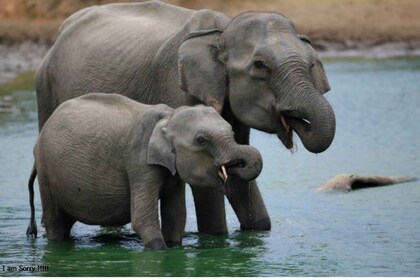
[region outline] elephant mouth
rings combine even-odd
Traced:
[[[244,168],[246,164],[243,160],[239,159],[234,159],[236,160],[232,160],[220,166],[220,167],[217,171],[218,176],[220,180],[224,183],[226,183],[229,177],[229,175],[233,175],[233,176],[237,175],[238,168],[239,169]]]
[[[228,196],[230,195],[229,189],[227,187],[227,182],[229,178],[229,176],[233,176],[237,175],[237,170],[241,168],[245,167],[246,163],[242,160],[240,160],[236,159],[228,162],[220,166],[217,171],[218,178],[221,186],[221,189],[222,193]]]
[[[293,131],[297,131],[299,127],[304,127],[310,130],[310,122],[306,119],[295,116],[293,116],[297,114],[293,112],[281,112],[279,118],[279,123],[280,125],[277,132],[277,136],[279,139],[287,149],[291,149],[294,147],[293,136]]]
[[[289,149],[293,148],[293,130],[286,120],[286,117],[282,114],[280,114],[279,120],[280,126],[277,132],[277,136],[279,139],[287,149]]]

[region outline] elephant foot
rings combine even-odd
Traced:
[[[49,216],[49,218],[45,220],[45,227],[47,235],[47,239],[50,240],[65,240],[70,239],[70,232],[72,227],[76,221],[72,218],[60,211],[57,216]]]
[[[342,174],[334,177],[315,190],[319,192],[324,191],[336,190],[339,191],[348,191],[372,187],[383,186],[412,181],[416,180],[416,177],[406,176],[362,176],[354,174]]]
[[[271,229],[271,222],[269,217],[267,217],[257,221],[253,221],[248,224],[241,224],[241,230],[253,230],[266,231],[270,231]]]
[[[165,241],[167,247],[169,248],[173,247],[180,246],[182,245],[182,241]]]
[[[160,238],[154,238],[145,244],[145,248],[150,249],[166,249],[167,247],[164,240]]]
[[[68,231],[60,229],[54,229],[54,230],[47,227],[46,229],[47,235],[47,239],[51,241],[57,241],[66,240],[70,239],[70,231]]]
[[[201,223],[199,224],[198,225],[198,232],[201,233],[215,235],[224,235],[228,234],[228,232],[227,225],[211,224],[207,226],[206,226]]]

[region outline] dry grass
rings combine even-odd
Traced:
[[[57,32],[58,28],[63,20],[41,20],[19,19],[4,19],[0,18],[0,43],[16,43],[23,42],[28,40],[34,42],[47,44],[51,44],[55,39]]]
[[[259,0],[251,1],[231,0],[227,6],[226,1],[220,0],[207,1],[203,0],[179,0],[175,1],[184,6],[195,8],[208,7],[234,15],[240,12],[248,10],[281,12],[293,20],[299,32],[309,35],[313,40],[322,40],[335,41],[352,40],[361,41],[365,40],[381,42],[408,40],[420,40],[420,1],[416,0],[295,0]]]
[[[360,41],[368,41],[372,43],[381,43],[395,41],[409,41],[420,40],[420,0],[414,0],[271,0],[168,0],[168,2],[193,9],[208,8],[224,12],[232,16],[246,10],[267,11],[275,11],[283,13],[293,20],[299,32],[309,35],[315,41],[323,40],[341,42],[349,40]],[[5,7],[0,12],[0,41],[7,41],[16,42],[28,39],[36,41],[47,42],[53,41],[57,30],[63,19],[72,13],[86,6],[115,2],[137,2],[132,0],[0,0],[0,7]]]

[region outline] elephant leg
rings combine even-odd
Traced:
[[[229,192],[228,199],[240,222],[242,230],[271,230],[271,222],[264,202],[261,195],[257,184],[255,180],[248,182],[236,177],[231,176],[228,182],[229,184]],[[226,111],[224,116],[232,125],[235,135],[235,139],[238,144],[249,145],[250,128],[241,123],[233,114],[230,110]]]
[[[229,183],[229,188],[230,194],[228,197],[229,201],[235,212],[240,222],[242,230],[271,230],[271,222],[265,205],[261,195],[257,184],[255,180],[247,182],[235,177],[231,177]]]
[[[69,239],[71,229],[76,221],[75,220],[71,218],[66,216],[65,214],[62,214],[57,216],[54,220],[50,220],[45,226],[45,228],[47,232],[47,238],[50,240],[60,240]]]
[[[186,220],[185,186],[185,183],[180,180],[178,180],[171,184],[165,184],[166,189],[162,192],[160,200],[161,217],[162,233],[165,241],[168,247],[176,246],[182,244],[182,240],[185,228]],[[168,185],[171,188],[167,188]]]
[[[167,247],[163,238],[160,228],[158,217],[158,207],[157,198],[154,205],[153,205],[139,201],[139,196],[136,196],[135,200],[138,200],[131,207],[131,221],[132,229],[142,238],[145,248],[158,249],[164,249]]]
[[[228,231],[226,222],[225,205],[224,200],[224,196],[219,190],[213,189],[205,189],[192,186],[192,191],[195,205],[197,220],[198,231],[201,233],[218,234],[226,234]]]
[[[140,236],[143,241],[145,248],[156,249],[164,249],[167,247],[160,228],[158,205],[159,195],[162,188],[162,174],[153,168],[150,167],[145,170],[138,170],[134,169],[129,171],[128,175],[130,183],[130,193],[131,199],[130,203],[131,223],[132,229]],[[140,180],[139,178],[142,174],[148,174],[142,176]]]
[[[42,222],[46,230],[47,238],[50,240],[63,240],[69,238],[71,229],[74,224],[76,220],[67,215],[59,206],[54,198],[50,194],[49,187],[47,183],[47,180],[43,180],[43,176],[39,174],[39,182],[43,214],[42,215]]]
[[[70,233],[72,227],[76,221],[72,218],[67,215],[61,210],[57,210],[53,213],[48,214],[48,219],[44,220],[48,240],[62,240],[69,239]]]

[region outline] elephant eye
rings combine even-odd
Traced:
[[[207,140],[204,136],[200,135],[195,138],[195,142],[199,145],[205,145],[207,142]]]
[[[316,65],[312,62],[310,66],[310,70],[311,69]]]
[[[261,60],[255,60],[253,64],[256,69],[266,69],[267,67],[263,61]]]
[[[259,79],[265,79],[267,76],[269,72],[269,68],[268,67],[263,60],[257,59],[253,61],[252,66],[250,69],[250,72],[249,72],[252,77]]]

